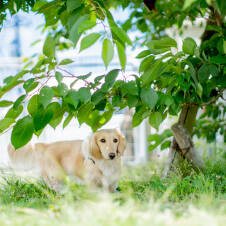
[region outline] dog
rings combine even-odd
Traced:
[[[26,169],[38,168],[44,181],[51,189],[60,190],[63,181],[66,175],[71,175],[76,178],[78,183],[85,183],[95,185],[93,186],[102,188],[111,192],[115,192],[118,186],[118,181],[121,171],[121,158],[126,148],[126,140],[123,134],[117,129],[105,129],[93,133],[84,140],[63,141],[51,143],[39,143],[33,144],[29,143],[16,151],[11,143],[8,147],[8,152],[12,162],[20,168],[26,166]]]

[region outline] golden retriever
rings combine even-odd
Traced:
[[[118,185],[118,180],[121,170],[121,158],[126,148],[126,140],[122,133],[117,129],[112,129],[110,130],[100,130],[92,134],[86,140],[62,141],[48,144],[42,143],[30,144],[30,143],[19,149],[15,150],[12,144],[9,145],[8,150],[9,155],[13,163],[20,167],[27,166],[26,168],[39,168],[42,176],[46,184],[51,188],[55,190],[59,190],[62,182],[66,174],[72,175],[77,178],[77,182],[81,183],[85,182],[105,189],[111,192],[115,192]]]

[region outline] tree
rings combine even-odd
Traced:
[[[48,123],[54,128],[59,125],[65,113],[69,114],[64,122],[64,128],[68,125],[73,117],[77,117],[80,124],[85,123],[95,131],[109,121],[115,111],[128,107],[135,108],[132,123],[133,128],[138,126],[145,118],[149,118],[150,125],[157,129],[163,120],[169,115],[180,115],[177,129],[172,128],[175,138],[172,143],[172,150],[179,152],[188,157],[188,151],[194,149],[190,136],[204,137],[209,141],[213,141],[218,131],[224,135],[224,124],[225,106],[215,103],[219,98],[223,98],[226,78],[226,33],[225,24],[226,8],[224,0],[182,0],[145,1],[137,0],[127,1],[83,0],[25,1],[15,1],[3,1],[1,8],[1,24],[8,9],[12,15],[21,10],[44,14],[46,22],[45,27],[49,32],[43,47],[43,53],[33,68],[25,70],[4,80],[5,85],[0,88],[0,107],[11,107],[5,117],[0,122],[0,131],[4,132],[8,127],[13,126],[11,140],[16,149],[28,143],[34,133],[38,137]],[[106,67],[112,62],[115,46],[118,52],[121,69],[114,69],[105,75],[97,76],[93,84],[86,80],[91,75],[73,75],[62,70],[61,66],[72,63],[71,59],[66,59],[60,62],[56,59],[55,54],[56,49],[70,48],[72,44],[75,48],[82,37],[80,51],[84,51],[102,38],[102,58]],[[185,19],[194,23],[198,17],[205,18],[205,30],[199,47],[190,36],[183,41],[182,51],[178,51],[178,44],[174,39],[166,36],[165,29],[176,25],[182,33]],[[120,70],[124,71],[126,67],[126,47],[135,45],[145,46],[146,50],[142,51],[136,58],[142,59],[139,69],[139,75],[133,75],[134,80],[116,80]],[[161,144],[162,149],[169,147],[171,142],[167,139],[173,134],[167,129],[162,135],[150,135],[149,141],[156,141],[155,146],[150,146],[150,150]],[[129,8],[131,12],[130,17],[122,24],[116,22],[109,9],[118,7]],[[2,99],[5,94],[17,86],[23,86],[25,93],[14,102]],[[185,140],[176,131],[180,126],[191,143],[183,148],[177,139]],[[23,110],[23,102],[29,98],[27,107],[28,115],[18,120],[17,119]],[[128,33],[132,30],[139,30],[141,35],[131,42]],[[78,80],[84,80],[84,86],[78,90],[73,90],[73,85]],[[69,88],[61,80],[66,76],[74,78]],[[47,82],[51,79],[55,79],[59,82],[57,87],[49,87]],[[101,24],[103,29],[98,34],[91,31],[97,24]],[[203,107],[204,113],[196,120],[197,110]],[[25,81],[22,76],[29,73],[32,77]],[[32,91],[38,87],[38,92],[33,95]],[[57,101],[53,101],[53,99],[61,100],[61,104]],[[66,41],[61,42],[62,35]]]

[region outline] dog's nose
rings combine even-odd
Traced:
[[[110,159],[114,159],[116,155],[114,154],[116,153],[110,153],[109,156]]]

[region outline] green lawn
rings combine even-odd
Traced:
[[[90,188],[85,186],[77,186],[68,177],[62,193],[56,193],[48,188],[40,181],[36,178],[29,176],[19,176],[3,172],[0,181],[0,225],[89,225],[121,225],[125,226],[138,225],[211,225],[225,225],[226,219],[226,165],[224,160],[212,160],[207,163],[208,167],[208,171],[204,174],[197,173],[191,170],[188,174],[182,176],[181,172],[177,170],[164,180],[161,177],[162,169],[156,165],[149,165],[145,167],[124,167],[123,171],[119,184],[119,192],[115,194],[109,194],[102,191],[94,191]]]

